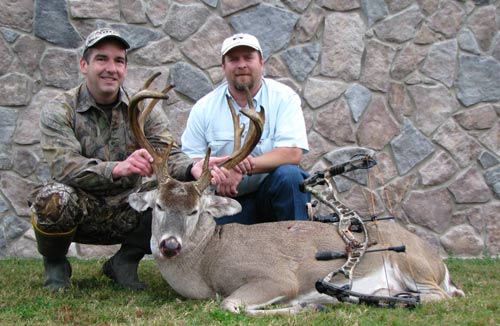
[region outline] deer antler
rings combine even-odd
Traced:
[[[246,158],[253,150],[259,141],[262,134],[265,117],[265,109],[260,105],[261,110],[258,113],[254,108],[252,98],[248,88],[245,88],[248,103],[250,109],[242,109],[239,111],[250,119],[250,126],[243,146],[240,149],[241,137],[244,128],[240,126],[239,119],[235,112],[233,105],[229,97],[227,97],[228,104],[232,114],[235,134],[235,144],[233,150],[233,152],[228,160],[220,166],[227,169],[231,169]],[[202,174],[197,182],[197,188],[201,194],[210,183],[211,175],[207,165],[210,152],[208,150],[205,160],[204,168]]]
[[[128,112],[129,118],[129,123],[138,145],[142,148],[146,149],[154,159],[153,168],[160,181],[165,175],[164,166],[173,144],[169,144],[168,148],[162,154],[157,151],[146,138],[144,132],[144,125],[147,117],[153,108],[158,102],[161,99],[165,100],[169,98],[166,94],[174,87],[173,85],[169,86],[160,92],[147,89],[156,77],[162,73],[156,73],[146,81],[142,89],[132,96],[129,102]],[[141,112],[141,108],[145,99],[154,99]]]

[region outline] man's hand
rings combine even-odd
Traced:
[[[140,149],[135,151],[128,157],[123,161],[118,163],[114,168],[112,172],[113,177],[116,178],[129,176],[135,174],[142,176],[146,176],[151,177],[153,173],[152,162],[153,164],[153,158],[146,149]]]
[[[212,177],[211,182],[213,185],[217,185],[223,182],[227,178],[229,177],[229,171],[224,168],[219,168],[218,165],[222,164],[228,160],[229,156],[222,157],[210,157],[208,167],[210,169]],[[199,179],[202,173],[204,160],[200,159],[192,166],[191,172],[192,176],[197,180]]]
[[[218,185],[216,191],[218,195],[222,196],[233,197],[237,196],[238,192],[237,191],[237,187],[241,181],[243,177],[242,173],[237,172],[234,168],[230,170],[229,171],[229,176],[222,183]]]
[[[255,158],[249,155],[249,156],[239,163],[234,168],[235,171],[241,174],[244,174],[251,175],[256,166],[255,162]]]

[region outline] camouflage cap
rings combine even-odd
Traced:
[[[107,38],[113,38],[121,42],[123,45],[125,49],[129,49],[130,47],[129,43],[117,32],[109,28],[102,28],[92,32],[87,38],[85,42],[85,46],[84,51],[94,46],[99,42]]]

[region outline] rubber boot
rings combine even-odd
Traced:
[[[103,268],[103,273],[122,287],[134,290],[144,290],[147,286],[142,282],[140,281],[137,273],[139,262],[145,255],[151,253],[150,247],[151,231],[151,215],[147,214],[141,222],[139,226],[130,233],[122,244],[120,249],[116,254],[104,263]]]
[[[43,262],[45,273],[45,281],[44,286],[50,291],[60,291],[68,289],[70,286],[70,280],[72,273],[71,265],[70,264],[66,257],[67,252],[76,232],[76,228],[68,232],[62,233],[48,233],[41,230],[32,217],[32,222],[34,229],[39,253],[43,256]]]

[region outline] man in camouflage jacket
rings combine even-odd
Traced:
[[[66,257],[70,242],[107,245],[112,244],[121,244],[120,250],[103,265],[103,273],[123,287],[140,290],[146,286],[138,280],[137,269],[140,260],[147,254],[151,253],[149,243],[151,235],[151,210],[143,213],[134,210],[127,204],[127,198],[130,193],[155,187],[155,180],[142,184],[142,177],[151,177],[153,173],[152,164],[153,159],[145,149],[135,149],[135,139],[128,124],[128,96],[122,87],[127,71],[127,56],[128,42],[113,30],[107,28],[94,31],[87,39],[79,67],[85,78],[85,83],[60,95],[47,103],[43,108],[40,120],[42,150],[50,168],[52,181],[35,191],[32,198],[32,220],[37,240],[38,249],[43,257],[46,278],[45,287],[52,291],[67,289],[70,285],[71,267]],[[202,164],[193,164],[191,159],[181,151],[178,145],[174,145],[168,160],[168,168],[171,176],[180,180],[193,180],[201,175]],[[145,135],[154,146],[164,147],[174,139],[166,128],[167,120],[162,110],[154,108],[144,125]],[[216,184],[225,178],[227,171],[218,169],[215,165],[222,161],[216,159],[209,162],[212,169],[212,182]]]

